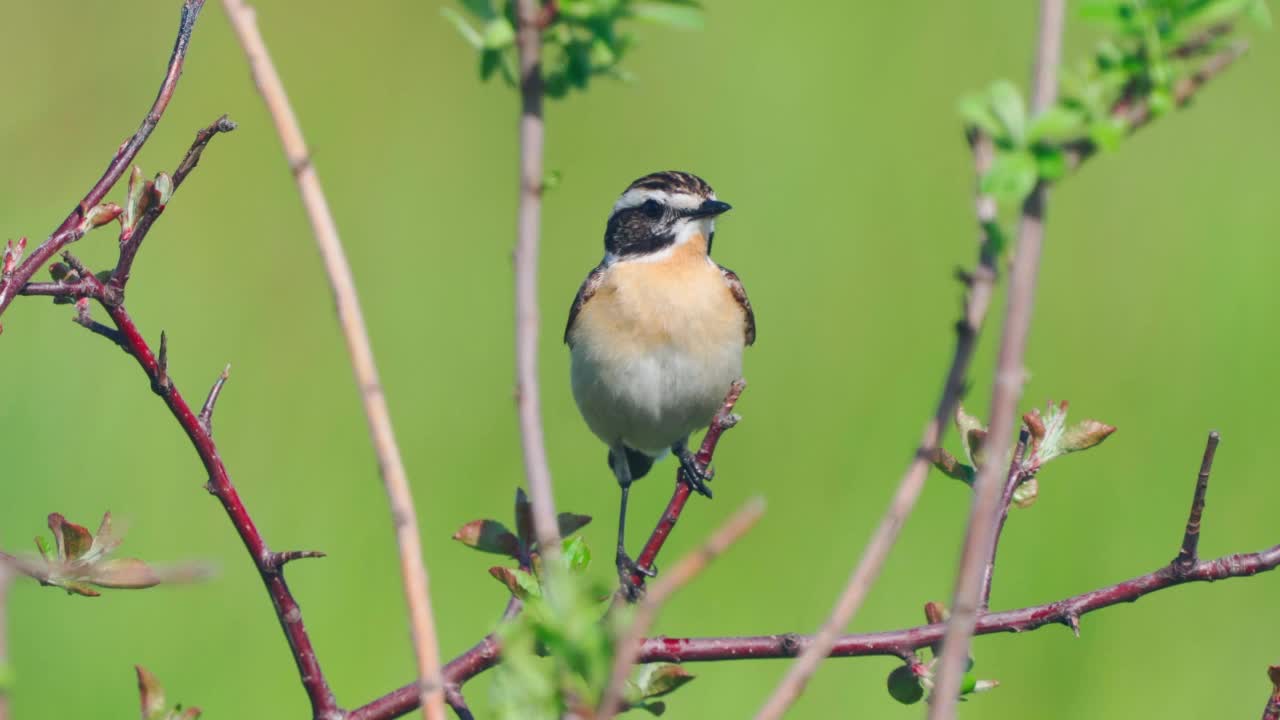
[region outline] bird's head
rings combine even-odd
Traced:
[[[644,176],[631,184],[614,205],[605,234],[605,250],[612,259],[636,259],[659,253],[699,235],[705,239],[708,252],[714,235],[714,222],[716,217],[730,209],[730,205],[717,199],[710,185],[696,175],[675,171],[663,171]]]

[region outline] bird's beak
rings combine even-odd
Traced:
[[[697,218],[706,217],[715,217],[731,209],[731,205],[727,203],[717,200],[706,200],[697,208],[691,212],[691,217]]]

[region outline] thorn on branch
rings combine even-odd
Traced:
[[[217,401],[225,384],[229,378],[230,363],[228,363],[211,388],[198,416],[199,423],[206,434],[212,437],[212,416]]]
[[[1179,553],[1172,563],[1173,570],[1180,574],[1187,574],[1198,564],[1198,543],[1200,532],[1202,514],[1206,499],[1207,485],[1220,437],[1218,431],[1211,431],[1208,436],[1196,484],[1189,516],[1185,528],[1183,542]]]
[[[278,572],[286,564],[293,561],[310,558],[321,558],[326,557],[326,553],[319,551],[286,551],[282,552],[272,552],[268,554],[266,561],[266,569],[272,572]]]
[[[90,313],[89,298],[81,298],[76,301],[76,314],[73,318],[73,321],[94,333],[109,340],[127,353],[129,349],[122,333],[115,329],[94,320]]]
[[[154,388],[156,393],[162,395],[167,395],[172,389],[172,383],[168,373],[168,357],[167,334],[162,330],[157,361],[157,374]]]

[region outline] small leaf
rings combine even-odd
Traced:
[[[972,486],[975,473],[973,467],[960,463],[957,459],[944,449],[939,447],[933,449],[930,455],[930,462],[938,469],[948,476]]]
[[[1037,478],[1033,476],[1020,484],[1014,491],[1012,495],[1012,501],[1015,506],[1019,508],[1026,508],[1031,506],[1036,500],[1038,496],[1038,482]]]
[[[579,536],[562,541],[562,552],[561,557],[567,569],[574,574],[581,574],[589,567],[591,556],[590,551],[582,537]]]
[[[1091,141],[1102,151],[1111,151],[1117,148],[1123,140],[1127,133],[1127,128],[1121,120],[1106,117],[1091,124],[1088,133]]]
[[[85,527],[69,522],[60,513],[54,513],[48,516],[49,527],[53,531],[58,550],[58,558],[64,562],[77,560],[91,548],[93,543],[93,536]]]
[[[642,697],[646,699],[664,696],[673,692],[694,679],[694,675],[690,674],[683,666],[669,663],[644,664],[635,683],[639,689]]]
[[[166,702],[163,688],[153,674],[138,664],[135,668],[136,672],[143,719],[148,720],[159,716],[166,711]]]
[[[955,422],[965,448],[966,454],[971,464],[975,467],[981,467],[983,458],[982,452],[987,436],[986,426],[977,418],[967,414],[962,406],[957,406],[955,418]]]
[[[504,17],[499,16],[489,21],[485,26],[482,32],[482,45],[485,49],[494,50],[500,50],[505,49],[513,45],[515,38],[515,31],[510,22]]]
[[[162,579],[147,563],[135,558],[120,558],[105,561],[95,564],[92,570],[90,582],[101,587],[124,589],[139,589],[152,587],[161,583]]]
[[[174,190],[174,185],[172,177],[168,173],[159,172],[152,183],[152,188],[155,195],[155,199],[159,206],[163,206],[167,204],[171,198]]]
[[[930,601],[925,604],[924,610],[927,621],[931,624],[939,624],[945,622],[949,617],[949,613],[943,604],[935,601]]]
[[[519,541],[505,526],[494,520],[483,519],[469,522],[456,531],[452,538],[468,546],[483,552],[506,555],[515,558],[519,557]]]
[[[517,488],[515,504],[515,517],[518,539],[527,546],[531,544],[534,537],[531,504],[527,496],[522,488]]]
[[[1039,175],[1039,169],[1034,155],[1026,150],[997,152],[991,167],[980,181],[980,192],[994,196],[1000,200],[1014,202],[1020,201],[1028,195],[1034,187]]]
[[[1153,117],[1159,117],[1166,114],[1173,109],[1173,101],[1171,93],[1166,88],[1158,87],[1151,91],[1147,100],[1151,113]]]
[[[1065,154],[1060,148],[1051,146],[1037,146],[1033,151],[1039,176],[1046,181],[1057,181],[1066,175],[1068,168]]]
[[[591,522],[592,518],[591,516],[565,512],[558,515],[558,530],[561,537],[568,537],[582,528]]]
[[[464,18],[457,12],[451,8],[442,6],[441,11],[442,16],[452,24],[465,41],[475,49],[480,50],[484,45],[483,40],[479,32]]]
[[[152,196],[151,189],[152,183],[144,179],[140,168],[135,165],[132,169],[128,186],[126,201],[122,216],[122,225],[127,230],[132,230],[148,207]]]
[[[899,665],[889,675],[887,679],[887,689],[892,698],[903,704],[910,705],[920,701],[924,695],[924,689],[919,678],[909,665]]]
[[[86,215],[86,219],[91,227],[99,227],[108,223],[118,218],[124,210],[120,206],[114,203],[102,203],[90,209]]]
[[[492,0],[461,0],[462,4],[466,7],[467,10],[484,20],[488,20],[496,15]]]
[[[993,112],[1003,127],[1012,145],[1019,148],[1026,142],[1026,120],[1025,105],[1017,88],[1013,83],[1001,80],[994,83],[989,90],[990,104]]]
[[[1044,140],[1055,140],[1059,141],[1072,139],[1084,133],[1086,126],[1086,118],[1082,112],[1059,105],[1054,105],[1032,119],[1027,131],[1027,139],[1029,143],[1033,143]]]
[[[1091,448],[1099,444],[1116,431],[1116,427],[1108,425],[1092,419],[1087,419],[1065,430],[1060,443],[1060,447],[1064,453],[1074,452]]]
[[[1004,134],[1004,129],[991,110],[986,97],[980,94],[970,94],[961,98],[958,105],[959,114],[969,124],[983,132],[993,139],[1001,139]]]
[[[1262,29],[1267,30],[1271,29],[1273,23],[1267,0],[1253,0],[1245,9],[1244,14],[1247,18]]]
[[[489,569],[490,575],[506,586],[513,595],[522,600],[526,600],[532,597],[541,597],[541,590],[535,577],[531,574],[521,570],[497,566]]]

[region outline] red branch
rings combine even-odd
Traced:
[[[52,234],[21,263],[8,278],[0,279],[0,316],[18,293],[45,263],[68,245],[81,238],[89,228],[85,218],[90,209],[97,205],[124,174],[155,128],[171,99],[181,73],[196,20],[204,4],[204,0],[184,0],[179,29],[165,75],[156,98],[137,131],[119,147],[102,176]]]
[[[1054,623],[1076,629],[1080,616],[1118,604],[1133,602],[1151,593],[1184,584],[1250,576],[1280,567],[1280,544],[1255,553],[1236,554],[1197,563],[1185,571],[1171,563],[1145,575],[1051,603],[983,615],[977,622],[974,635],[1030,631]],[[643,642],[637,662],[696,662],[788,658],[797,656],[812,642],[812,636],[787,633],[761,636],[689,638],[652,637]],[[844,635],[834,645],[829,657],[889,656],[906,657],[941,640],[947,625],[940,623],[884,632]],[[449,686],[458,686],[500,662],[500,649],[495,637],[489,636],[445,666],[444,675]],[[408,684],[351,713],[347,720],[391,720],[417,708],[417,684]]]
[[[652,569],[657,556],[677,523],[692,492],[692,486],[681,480],[678,471],[672,497],[637,559],[637,568]],[[720,410],[714,418],[695,457],[702,466],[709,467],[719,440],[723,433],[738,423],[738,417],[731,412],[746,386],[745,381],[740,379],[733,383]],[[636,588],[643,588],[645,577],[641,572],[633,572],[630,579]]]
[[[1268,668],[1268,676],[1272,683],[1273,689],[1263,713],[1262,720],[1280,720],[1280,665],[1273,665]]]

